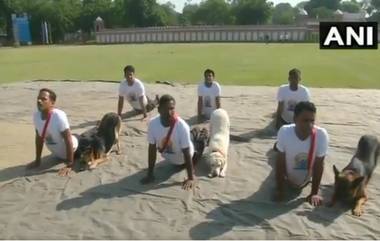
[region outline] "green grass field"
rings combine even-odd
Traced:
[[[211,68],[215,70],[217,79],[223,84],[234,85],[255,85],[276,86],[287,81],[287,73],[289,69],[296,67],[302,71],[303,83],[308,86],[319,87],[380,88],[380,50],[320,50],[318,44],[267,44],[228,43],[223,44],[152,44],[130,45],[101,45],[79,46],[42,46],[11,48],[0,48],[0,83],[5,83],[28,80],[41,79],[59,80],[64,79],[89,80],[121,80],[123,76],[122,69],[127,63],[135,66],[137,76],[145,82],[154,82],[158,80],[167,80],[184,83],[198,83],[202,78],[204,68]]]

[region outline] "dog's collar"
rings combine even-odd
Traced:
[[[224,152],[223,152],[219,149],[213,149],[212,152],[219,152],[225,159],[226,157],[226,156]]]

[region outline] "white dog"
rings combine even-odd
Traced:
[[[227,168],[227,160],[228,152],[230,137],[230,123],[228,113],[223,109],[218,109],[213,111],[210,118],[210,135],[209,144],[205,151],[204,157],[211,170],[208,176],[213,177],[219,176],[220,177],[225,177]]]

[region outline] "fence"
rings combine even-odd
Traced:
[[[309,28],[301,26],[256,26],[205,26],[157,27],[140,28],[118,29],[105,29],[96,33],[96,42],[109,44],[112,43],[169,43],[192,42],[268,42],[272,41],[277,42],[285,41],[294,42],[300,42],[311,41],[311,31]]]

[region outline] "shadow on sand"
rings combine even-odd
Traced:
[[[192,239],[212,239],[230,231],[236,226],[247,226],[251,227],[258,226],[262,226],[269,231],[273,230],[268,221],[288,212],[296,208],[304,202],[304,198],[298,198],[300,192],[295,191],[289,192],[284,203],[275,203],[270,201],[272,197],[272,193],[274,186],[274,171],[275,155],[271,149],[267,154],[269,163],[272,167],[272,171],[262,183],[258,191],[248,198],[234,201],[226,204],[220,203],[219,206],[207,214],[206,218],[211,220],[197,225],[190,230],[190,235]]]
[[[23,177],[39,175],[50,172],[58,172],[58,170],[54,169],[50,169],[53,167],[62,163],[64,163],[60,160],[51,155],[50,155],[43,157],[41,160],[41,166],[37,168],[33,169],[26,169],[27,164],[10,167],[0,170],[0,182],[5,182],[19,177]],[[27,162],[30,163],[31,161]]]
[[[166,181],[173,175],[182,171],[184,169],[180,167],[172,165],[166,161],[162,161],[157,163],[155,169],[155,182],[151,184],[145,185],[141,185],[140,180],[147,174],[147,170],[142,170],[129,176],[124,178],[117,182],[97,186],[89,189],[81,193],[79,197],[74,198],[65,200],[58,204],[56,208],[58,211],[63,210],[68,210],[76,208],[80,208],[84,206],[90,205],[94,202],[99,199],[105,199],[125,197],[132,195],[138,194],[142,194],[156,196],[160,196],[153,194],[147,193],[148,191],[175,186],[181,186],[181,182],[163,183]]]

